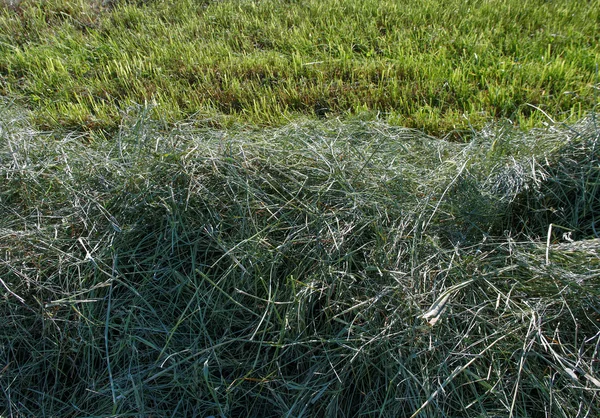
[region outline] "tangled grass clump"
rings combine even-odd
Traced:
[[[381,123],[313,122],[258,132],[179,129],[163,131],[144,117],[124,127],[113,141],[86,141],[74,134],[57,138],[32,130],[8,107],[2,109],[0,155],[0,274],[2,290],[0,345],[1,414],[8,416],[441,416],[579,416],[600,414],[598,350],[600,346],[599,247],[595,214],[599,213],[597,145],[600,133],[592,116],[575,126],[523,133],[499,124],[477,134],[469,144],[452,143]],[[561,232],[572,232],[573,242],[563,241]]]

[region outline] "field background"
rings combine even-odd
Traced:
[[[600,416],[600,143],[598,120],[600,5],[598,1],[302,1],[0,0],[0,417],[98,417],[591,417]]]
[[[4,0],[0,20],[0,94],[16,98],[33,112],[37,125],[51,130],[58,127],[114,130],[130,106],[156,104],[155,116],[173,122],[189,118],[227,127],[236,122],[278,126],[302,116],[317,117],[360,115],[364,118],[383,118],[391,123],[439,135],[481,127],[492,119],[507,118],[527,129],[547,119],[536,107],[559,119],[579,120],[597,101],[600,32],[599,1],[464,1],[460,0],[430,1],[351,0],[319,1],[216,1]]]

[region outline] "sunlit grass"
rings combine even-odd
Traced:
[[[418,128],[434,134],[481,127],[491,119],[508,118],[525,128],[539,125],[545,118],[537,107],[560,119],[578,120],[597,103],[593,92],[599,87],[595,68],[600,59],[598,2],[544,1],[411,1],[400,3],[391,0],[285,1],[90,1],[54,0],[41,2],[24,0],[14,7],[4,7],[0,15],[0,94],[16,98],[33,111],[38,125],[47,128],[65,127],[115,129],[129,106],[155,104],[156,116],[171,122],[189,118],[221,127],[239,123],[277,126],[301,116],[316,117],[343,115],[385,119],[399,125]]]

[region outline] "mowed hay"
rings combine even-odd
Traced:
[[[144,116],[123,127],[114,141],[91,141],[73,134],[57,138],[30,129],[13,108],[2,109],[0,153],[0,273],[2,293],[0,337],[1,414],[8,416],[383,416],[472,417],[495,416],[595,416],[600,414],[598,244],[598,130],[593,116],[571,127],[559,126],[523,133],[501,124],[474,134],[470,144],[454,143],[380,123],[312,122],[263,131],[210,131],[186,127],[165,131]]]

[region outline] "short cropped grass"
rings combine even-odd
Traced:
[[[278,127],[300,117],[359,116],[363,119],[381,118],[396,125],[414,128],[439,136],[455,130],[479,129],[492,119],[508,118],[523,128],[538,126],[546,119],[541,110],[561,120],[577,121],[597,104],[598,77],[596,68],[600,60],[600,5],[597,1],[445,0],[338,0],[334,1],[230,0],[223,1],[179,0],[155,1],[93,0],[1,0],[0,9],[0,95],[9,96],[32,110],[38,127],[115,130],[130,106],[155,105],[156,115],[170,122],[188,119],[222,128],[236,123]]]
[[[146,110],[123,125],[114,140],[93,142],[74,134],[57,137],[34,130],[15,108],[4,106],[0,120],[0,280],[2,299],[0,306],[0,415],[10,417],[40,416],[397,417],[571,417],[600,415],[600,304],[598,215],[600,211],[599,128],[593,115],[575,124],[522,133],[508,124],[493,125],[473,133],[470,143],[459,144],[381,122],[305,122],[263,131],[226,131],[181,124],[169,131],[151,121]]]

